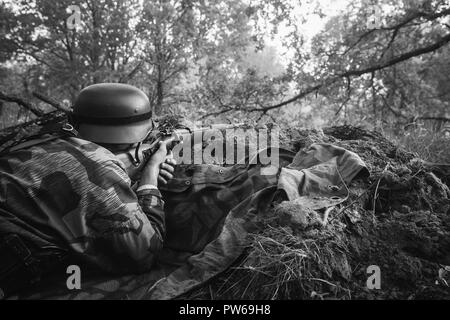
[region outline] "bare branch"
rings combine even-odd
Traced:
[[[142,59],[135,67],[131,72],[126,75],[122,76],[119,81],[119,83],[126,83],[129,81],[137,74],[144,64],[144,59]]]
[[[326,83],[326,80],[324,83],[313,86],[307,88],[297,95],[292,98],[278,104],[272,106],[260,108],[255,108],[247,110],[248,111],[252,112],[259,111],[263,112],[282,107],[302,98],[318,90],[327,85],[332,84],[330,83]],[[333,79],[333,84],[338,78],[334,79],[336,80]]]
[[[393,44],[397,36],[400,29],[395,29],[392,34],[391,37],[391,38],[388,44],[383,51],[380,57],[380,59],[382,59],[391,47]]]
[[[45,113],[32,103],[21,98],[17,96],[12,95],[8,95],[2,92],[0,92],[0,100],[2,100],[8,102],[13,102],[23,107],[39,117],[45,115],[43,114]]]
[[[225,108],[216,112],[209,113],[200,117],[200,118],[198,119],[203,120],[209,117],[216,116],[227,113],[232,111],[236,111],[238,109],[231,107],[227,107],[229,108]]]
[[[63,105],[58,102],[52,98],[46,96],[41,93],[36,92],[32,92],[33,96],[42,101],[50,105],[59,110],[67,113],[71,110],[67,108]]]

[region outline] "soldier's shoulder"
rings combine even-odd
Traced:
[[[100,162],[109,161],[116,161],[117,157],[111,152],[107,149],[95,143],[85,140],[79,138],[71,137],[66,140],[77,149],[81,151],[85,156],[91,158],[89,159],[95,160]]]
[[[84,157],[90,158],[88,160],[94,161],[98,163],[102,163],[107,164],[105,163],[113,164],[118,166],[125,171],[124,165],[112,152],[105,148],[95,143],[85,140],[78,138],[72,137],[65,140],[82,153]]]

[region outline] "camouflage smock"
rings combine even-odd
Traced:
[[[146,190],[135,193],[130,186],[131,182],[123,165],[112,153],[96,144],[80,139],[72,138],[58,139],[4,155],[0,157],[0,235],[17,234],[37,256],[44,256],[50,252],[65,252],[75,253],[85,260],[109,272],[140,272],[151,268],[156,253],[162,248],[165,231],[164,203],[158,190]]]

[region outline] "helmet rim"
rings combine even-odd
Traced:
[[[95,143],[114,144],[132,144],[142,142],[146,138],[153,128],[153,123],[150,121],[141,121],[143,122],[132,123],[120,126],[116,125],[101,125],[80,123],[78,131],[82,139],[91,141]]]

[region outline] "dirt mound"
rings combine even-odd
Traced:
[[[312,212],[293,202],[275,203],[270,213],[260,219],[260,231],[251,235],[251,244],[240,261],[226,273],[213,280],[205,287],[192,292],[184,298],[243,299],[450,299],[450,198],[448,166],[426,163],[387,140],[381,134],[354,127],[343,126],[317,130],[304,130],[288,129],[282,133],[282,145],[296,152],[316,142],[334,143],[356,153],[366,162],[371,174],[369,178],[355,180],[348,186],[351,194],[346,203],[328,213],[328,222],[325,226],[321,220],[323,213]],[[370,266],[379,267],[381,289],[369,289],[366,283],[373,273],[367,271]]]

